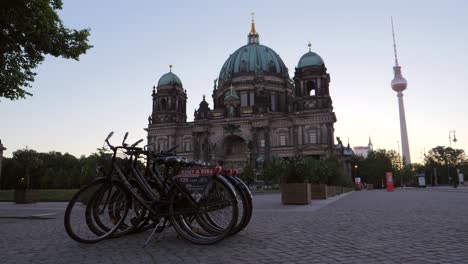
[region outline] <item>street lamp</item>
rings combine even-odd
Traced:
[[[456,137],[456,131],[454,130],[449,130],[449,145],[451,149],[451,147],[452,139],[455,144],[458,141]],[[449,181],[451,178],[453,184],[456,189],[457,185],[455,177],[458,177],[458,175],[456,175],[452,178],[450,175],[450,161],[446,160],[448,161],[448,173]],[[453,135],[453,140],[452,137],[452,133]]]
[[[453,142],[456,143],[458,141],[456,137],[456,131],[454,130],[450,130],[449,133],[449,145],[451,149],[452,135],[453,133]]]

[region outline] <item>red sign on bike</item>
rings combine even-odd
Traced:
[[[185,169],[181,169],[177,175],[176,176],[192,177],[201,176],[212,176],[217,173],[215,173],[215,169],[213,168],[189,168]]]

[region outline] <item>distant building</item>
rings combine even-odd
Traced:
[[[353,147],[354,153],[355,155],[364,157],[365,158],[366,158],[369,152],[373,151],[373,145],[371,141],[371,140],[370,136],[369,139],[368,146],[357,146]]]
[[[181,80],[172,70],[161,77],[152,94],[152,113],[148,120],[148,143],[153,144],[158,151],[178,145],[177,154],[190,159],[200,159],[215,163],[220,163],[237,168],[242,168],[249,163],[255,168],[260,167],[274,156],[282,157],[305,156],[323,157],[332,153],[334,145],[334,124],[336,120],[329,91],[330,76],[321,57],[310,50],[301,57],[295,69],[294,77],[290,78],[287,68],[280,57],[273,49],[260,44],[253,19],[248,38],[248,42],[230,55],[220,70],[219,78],[215,80],[212,92],[213,108],[209,106],[204,95],[198,109],[194,111],[194,122],[187,122],[186,106],[187,94]]]

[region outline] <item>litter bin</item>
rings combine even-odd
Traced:
[[[418,180],[418,187],[420,187],[425,188],[426,186],[425,174],[417,174],[416,176]]]

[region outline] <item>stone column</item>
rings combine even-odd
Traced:
[[[328,136],[326,124],[321,124],[320,131],[320,142],[317,143],[321,144],[328,144]]]
[[[265,127],[264,132],[265,143],[264,152],[264,161],[267,165],[269,163],[271,159],[270,154],[271,156],[270,149],[270,132],[269,134],[270,129],[267,127]]]
[[[294,146],[295,154],[299,154],[296,152],[298,152],[299,140],[298,131],[298,127],[297,125],[293,125],[293,129],[292,127],[293,132],[292,135],[293,141],[292,141]]]
[[[209,153],[210,149],[209,136],[208,132],[203,132],[198,135],[200,135],[199,140],[201,141],[202,147],[199,152],[199,158],[200,158],[204,161],[209,161]]]
[[[200,136],[196,132],[192,134],[192,138],[193,154],[193,159],[199,159],[200,157],[199,137]]]
[[[299,145],[304,145],[305,143],[304,139],[304,135],[303,130],[304,130],[302,125],[298,127],[298,141]]]
[[[251,155],[249,161],[252,166],[252,167],[257,168],[257,165],[256,160],[258,156],[259,143],[258,138],[257,131],[258,133],[258,128],[254,127],[252,127],[252,134],[251,149],[249,150]]]

